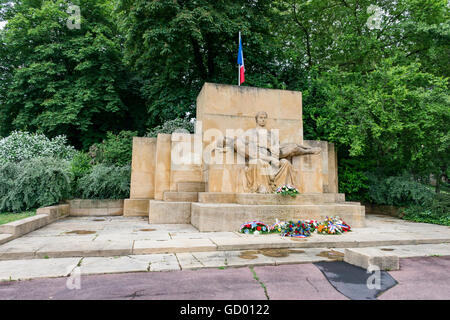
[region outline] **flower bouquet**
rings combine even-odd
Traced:
[[[247,234],[254,234],[256,235],[261,234],[267,233],[271,232],[269,226],[262,222],[258,221],[251,221],[253,222],[248,222],[241,225],[239,232]]]
[[[274,223],[271,227],[270,225],[270,232],[273,233],[281,233],[281,232],[285,227],[287,223],[283,221],[279,222],[277,218],[275,225]]]
[[[283,228],[281,228],[281,236],[300,237],[302,238],[309,237],[314,230],[314,226],[313,226],[309,223],[305,221],[299,221],[296,223],[292,221],[289,221],[289,222],[285,224]]]
[[[317,232],[321,234],[340,234],[351,231],[351,227],[343,221],[340,217],[336,216],[337,217],[330,217],[332,218],[327,217],[324,221],[320,222],[317,227]]]
[[[295,197],[299,194],[299,190],[294,187],[288,185],[284,185],[280,187],[275,191],[276,194],[280,194],[284,196],[288,196]]]
[[[307,223],[310,229],[311,234],[312,233],[317,230],[317,228],[319,224],[319,222],[315,220],[305,220],[303,221],[306,225]]]

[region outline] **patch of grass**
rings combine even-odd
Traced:
[[[0,225],[6,224],[11,222],[27,218],[34,216],[36,214],[36,210],[32,210],[34,211],[29,211],[18,213],[0,213]]]

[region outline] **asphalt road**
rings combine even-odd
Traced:
[[[42,279],[24,281],[0,282],[0,300],[109,300],[113,299],[126,300],[263,300],[344,300],[349,298],[335,288],[315,264],[297,264],[295,265],[269,266],[220,269],[185,270],[181,271],[81,276],[79,283],[72,282],[72,290],[67,288],[68,278]],[[382,293],[376,298],[381,299],[450,299],[450,257],[427,257],[417,258],[401,259],[401,270],[388,273],[398,283]],[[351,268],[342,268],[343,279],[351,279]],[[358,299],[354,294],[352,299]],[[74,288],[79,284],[80,289]],[[353,285],[350,280],[348,285]]]

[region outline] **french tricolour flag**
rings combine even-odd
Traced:
[[[245,82],[245,70],[244,61],[242,43],[241,38],[241,34],[239,31],[239,45],[238,60],[237,60],[239,67],[239,85],[240,85]]]

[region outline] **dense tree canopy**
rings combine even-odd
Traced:
[[[158,0],[91,0],[71,1],[81,7],[81,29],[69,29],[67,25],[69,0],[3,0],[0,18],[9,21],[0,34],[0,135],[4,136],[13,130],[41,131],[51,136],[67,134],[72,142],[85,149],[104,138],[108,131],[132,130],[142,134],[165,121],[194,114],[196,96],[205,81],[234,84],[238,81],[236,61],[238,32],[242,31],[247,79],[245,85],[303,91],[305,138],[333,141],[338,145],[340,159],[344,184],[347,176],[361,177],[361,183],[353,183],[361,189],[364,183],[363,171],[380,170],[387,175],[396,175],[405,170],[414,175],[447,175],[449,170],[450,138],[448,127],[450,116],[449,80],[450,36],[449,8],[446,0]]]
[[[0,95],[0,133],[4,135],[13,129],[33,131],[39,130],[52,136],[65,133],[76,144],[86,147],[102,138],[108,130],[116,130],[137,125],[132,116],[138,116],[129,110],[132,104],[136,104],[135,111],[139,110],[140,100],[136,97],[134,85],[122,61],[120,37],[111,15],[113,7],[111,1],[101,0],[81,0],[79,4],[82,9],[80,29],[67,27],[69,17],[67,0],[26,0],[14,2],[14,6],[5,12],[8,23],[1,35],[3,45],[0,66],[2,70],[3,85]]]
[[[236,44],[238,40],[238,32],[241,31],[246,43],[245,58],[252,62],[247,65],[247,72],[252,75],[248,80],[248,85],[277,84],[276,37],[271,31],[274,23],[279,18],[273,13],[270,0],[219,0],[180,1],[166,0],[157,1],[135,0],[120,0],[118,9],[122,30],[126,38],[125,47],[125,59],[135,70],[139,71],[143,81],[141,92],[145,99],[149,117],[148,125],[153,126],[165,119],[170,119],[189,111],[195,110],[195,99],[204,81],[236,84]]]

